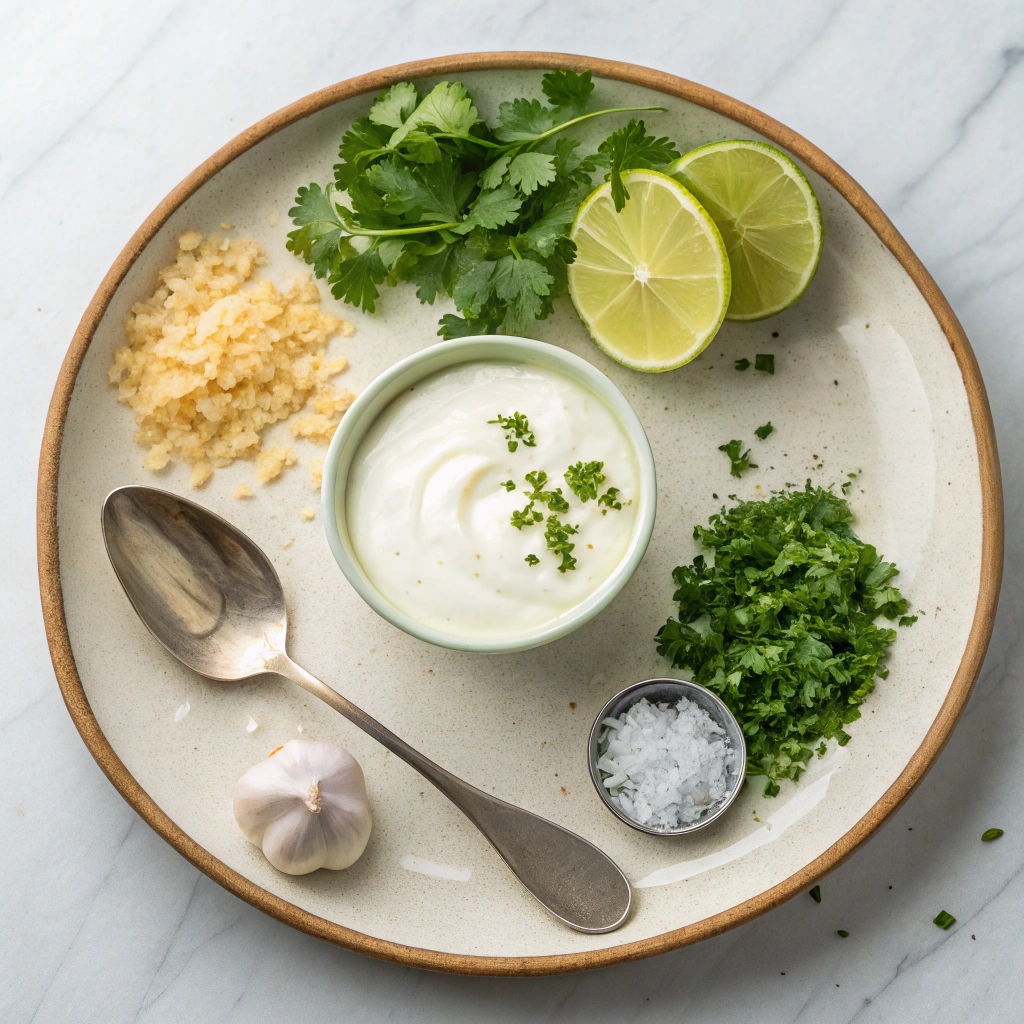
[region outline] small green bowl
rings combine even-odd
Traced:
[[[515,652],[537,647],[567,635],[604,610],[631,577],[646,552],[654,526],[657,498],[655,465],[647,435],[631,406],[607,377],[588,362],[553,345],[509,336],[478,336],[440,343],[399,361],[371,382],[347,411],[334,435],[325,462],[322,486],[322,514],[328,541],[339,567],[357,592],[377,613],[412,636],[441,647],[472,652]],[[365,573],[353,549],[346,522],[346,487],[352,460],[369,427],[396,396],[425,377],[451,366],[481,360],[503,360],[542,366],[563,373],[593,393],[617,419],[634,447],[640,482],[639,507],[627,551],[610,576],[587,599],[555,621],[513,637],[488,640],[440,630],[415,619],[382,595]]]

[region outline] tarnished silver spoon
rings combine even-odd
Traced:
[[[588,841],[554,823],[475,788],[438,766],[289,658],[286,652],[286,610],[282,585],[271,562],[256,544],[231,524],[201,506],[173,494],[149,487],[125,486],[110,493],[103,504],[102,527],[108,555],[127,596],[147,627],[169,652],[194,671],[220,682],[233,682],[268,673],[286,677],[332,707],[422,774],[475,824],[522,883],[545,908],[570,927],[588,933],[610,932],[625,923],[631,907],[631,886],[614,862]]]

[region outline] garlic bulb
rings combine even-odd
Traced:
[[[232,805],[237,823],[250,841],[261,848],[269,862],[278,870],[293,875],[305,874],[323,867],[334,870],[346,869],[361,856],[369,839],[372,822],[362,769],[350,754],[333,744],[297,739],[284,744],[263,761],[248,770],[235,785]]]

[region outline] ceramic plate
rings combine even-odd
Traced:
[[[93,755],[126,799],[176,849],[232,892],[295,927],[361,952],[409,964],[458,972],[523,974],[567,971],[638,958],[714,935],[804,891],[872,834],[920,780],[958,720],[981,665],[994,615],[1001,566],[1002,512],[995,443],[983,385],[968,341],[934,282],[876,205],[842,170],[804,139],[757,111],[694,83],[638,67],[566,55],[515,53],[450,57],[389,69],[326,88],[257,124],[214,155],[158,206],[118,258],[84,316],[56,385],[42,454],[39,507],[41,586],[50,647],[67,706]],[[319,502],[303,464],[323,450],[300,449],[300,465],[244,503],[229,496],[240,482],[254,483],[251,463],[236,463],[194,493],[180,464],[157,476],[143,470],[128,408],[118,404],[106,377],[131,304],[149,295],[185,229],[216,230],[223,221],[261,241],[270,259],[261,272],[281,284],[307,269],[283,247],[296,186],[329,179],[343,129],[389,84],[412,77],[425,87],[457,75],[489,118],[507,96],[540,94],[541,74],[552,67],[593,68],[601,105],[663,104],[669,110],[649,120],[686,149],[723,138],[767,139],[785,148],[806,172],[822,204],[826,241],[820,269],[805,297],[783,315],[755,324],[727,324],[701,358],[675,372],[652,376],[622,369],[596,350],[566,299],[535,335],[590,360],[613,380],[635,409],[652,441],[660,488],[657,524],[646,558],[624,591],[596,620],[562,640],[524,654],[491,656],[446,651],[415,640],[378,617],[356,595],[333,562],[319,521],[303,522],[297,510]],[[604,808],[587,775],[587,736],[594,716],[611,694],[640,678],[666,674],[652,637],[673,610],[671,570],[697,553],[691,532],[731,493],[748,499],[790,482],[838,483],[858,472],[851,494],[859,534],[901,567],[900,585],[921,617],[894,645],[889,678],[878,685],[845,748],[831,750],[772,801],[754,781],[719,823],[688,838],[646,837],[618,821]],[[432,758],[480,786],[564,824],[607,850],[636,886],[636,913],[623,929],[605,936],[573,933],[542,911],[462,816],[406,766],[298,688],[269,678],[229,687],[199,679],[169,657],[138,621],[109,567],[100,535],[100,506],[107,491],[126,483],[153,484],[191,495],[237,524],[272,555],[289,597],[292,655]],[[375,830],[363,859],[347,871],[295,878],[276,873],[233,823],[229,796],[239,774],[299,732],[349,747],[364,766],[375,815]],[[357,329],[331,346],[352,362],[343,384],[357,391],[396,360],[435,341],[436,321],[449,305],[422,306],[407,285],[387,291],[374,317],[323,299]],[[736,481],[717,447],[733,437],[753,441],[759,469]],[[776,374],[734,371],[734,359],[774,353]],[[769,419],[777,430],[762,444],[752,430]],[[591,122],[588,143],[602,138],[610,123]]]

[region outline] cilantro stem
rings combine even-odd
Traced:
[[[529,145],[534,145],[570,127],[587,120],[607,114],[616,113],[655,111],[665,112],[667,108],[660,106],[645,106],[639,107],[610,108],[585,114],[558,125],[539,135],[532,140],[511,144],[507,148],[511,149],[516,146]]]
[[[348,235],[371,237],[389,237],[422,234],[460,227],[462,222],[450,222],[448,223],[436,223],[389,229],[371,229],[345,224],[344,229]]]
[[[523,259],[516,247],[512,236],[508,236],[508,244],[514,258],[518,260]]]

